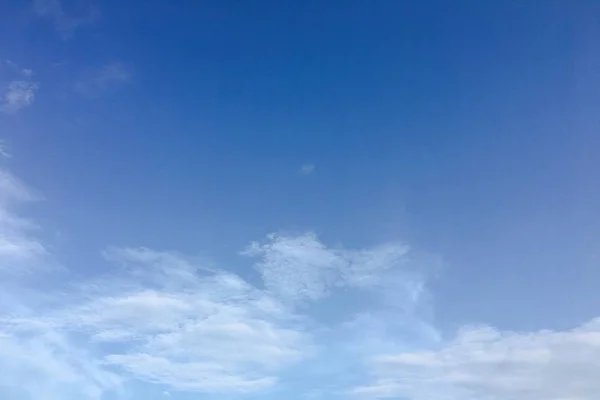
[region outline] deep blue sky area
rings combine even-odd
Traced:
[[[11,92],[11,82],[25,82],[36,98],[5,98],[0,121],[0,138],[12,156],[3,164],[45,199],[16,209],[41,227],[35,234],[56,263],[71,271],[64,280],[87,280],[108,271],[106,249],[138,248],[200,259],[232,273],[296,311],[311,327],[315,346],[345,338],[381,336],[367,357],[386,351],[401,351],[426,343],[423,324],[439,338],[432,348],[442,349],[468,326],[486,324],[502,331],[572,330],[599,315],[600,159],[600,3],[589,1],[419,1],[382,0],[226,1],[8,0],[0,6],[0,85]],[[348,271],[342,273],[348,283],[332,283],[330,275],[317,285],[325,300],[315,294],[311,267],[323,271],[339,267],[332,259],[306,253],[310,243],[359,263],[344,249],[380,249],[399,241],[410,247],[409,270],[426,276],[427,297],[414,313],[396,302],[407,300],[409,284],[376,286],[372,294],[358,294]],[[318,398],[345,393],[411,400],[443,398],[414,385],[393,387],[391,374],[379,373],[371,386],[359,370],[348,371],[344,383],[304,375],[302,362],[277,374],[268,363],[268,373],[282,382],[269,387],[268,396],[291,396],[287,390]],[[234,399],[261,392],[208,390],[203,384],[180,384],[128,364],[123,368],[134,376],[133,397],[219,395]],[[308,359],[306,369],[328,360],[323,370],[336,371],[347,350],[341,343],[329,357]],[[452,400],[467,400],[499,395],[450,383]],[[314,305],[298,305],[281,293],[297,284]],[[239,253],[257,239],[259,257],[258,262]],[[390,258],[364,264],[390,270]],[[516,389],[491,398],[522,399]],[[355,333],[357,323],[368,319],[369,329]],[[561,394],[587,400],[586,391]],[[370,304],[385,297],[376,313]],[[341,326],[316,326],[329,319]],[[274,267],[284,278],[263,272]]]

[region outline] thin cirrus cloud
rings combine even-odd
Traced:
[[[358,250],[327,246],[314,234],[288,235],[272,234],[247,246],[243,253],[253,265],[257,279],[245,279],[230,270],[216,268],[177,253],[142,248],[110,247],[103,253],[109,267],[104,275],[72,280],[62,286],[36,290],[9,270],[18,267],[43,276],[47,271],[34,267],[51,254],[35,234],[36,224],[14,213],[14,206],[37,198],[32,191],[5,169],[0,174],[0,360],[0,392],[4,397],[36,400],[120,398],[130,396],[141,383],[156,388],[157,394],[169,393],[172,397],[182,393],[240,396],[248,395],[325,398],[338,397],[380,399],[390,398],[458,400],[485,399],[572,399],[593,400],[600,390],[600,321],[594,320],[568,331],[504,332],[488,326],[464,326],[455,336],[444,340],[432,323],[432,302],[427,283],[434,271],[428,258],[419,257],[405,244],[395,242]]]

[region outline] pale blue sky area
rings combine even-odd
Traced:
[[[600,306],[600,179],[600,113],[600,4],[592,1],[415,1],[385,0],[224,1],[8,0],[0,3],[0,176],[0,398],[12,400],[265,399],[536,400],[595,399],[600,390]]]

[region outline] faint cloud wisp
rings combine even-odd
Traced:
[[[314,173],[315,169],[316,168],[314,164],[308,163],[307,164],[303,164],[298,171],[299,174],[302,175],[308,175]]]
[[[50,21],[63,39],[67,39],[71,37],[74,32],[81,27],[93,24],[99,17],[99,13],[97,8],[87,2],[83,2],[80,10],[67,10],[64,4],[61,0],[34,0],[33,7],[35,14],[40,18]]]
[[[84,96],[92,98],[99,97],[103,95],[112,93],[122,85],[131,82],[132,76],[132,71],[121,62],[112,62],[98,68],[90,70],[81,76],[75,84],[75,91]]]

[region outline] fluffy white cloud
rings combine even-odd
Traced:
[[[452,341],[435,350],[382,355],[376,358],[373,364],[376,380],[373,384],[357,388],[354,392],[370,398],[404,398],[414,400],[438,399],[447,400],[494,400],[499,399],[522,400],[540,399],[549,400],[592,400],[597,398],[600,388],[600,318],[569,331],[505,332],[485,326],[463,328]]]
[[[7,88],[0,108],[3,112],[10,113],[14,113],[31,105],[35,98],[35,94],[39,87],[38,84],[27,80],[16,80],[9,83]]]

